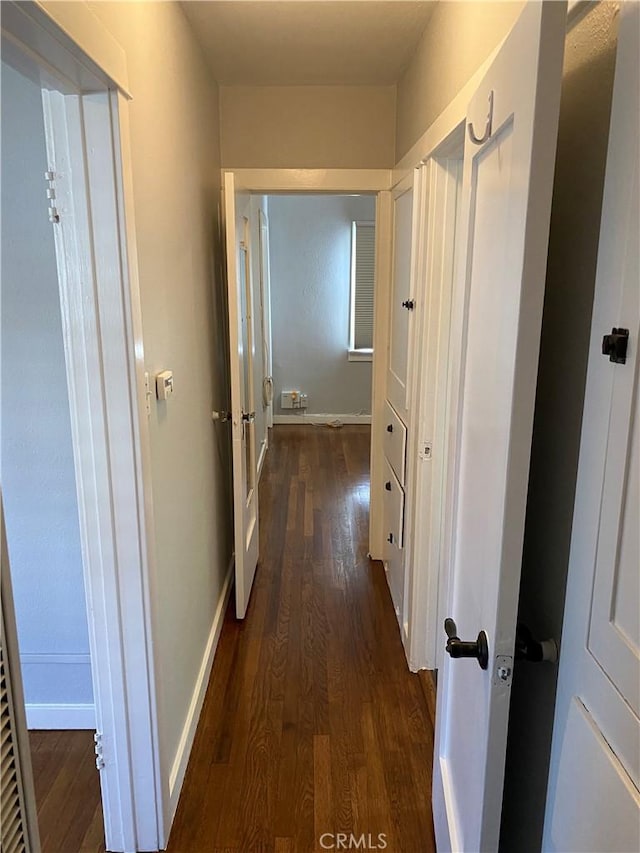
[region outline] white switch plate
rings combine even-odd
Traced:
[[[165,401],[173,394],[173,374],[171,370],[165,370],[157,374],[155,378],[156,380],[156,395],[158,400]]]

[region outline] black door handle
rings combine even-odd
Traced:
[[[392,489],[391,481],[387,481],[385,484],[385,488],[387,491],[391,491]]]
[[[390,544],[393,544],[393,533],[389,533],[387,540]]]
[[[402,307],[403,307],[410,311],[414,309],[414,304],[415,304],[413,299],[409,299],[402,302]]]
[[[602,354],[608,356],[611,362],[625,365],[628,347],[629,335],[629,329],[613,327],[611,334],[603,336],[602,347]]]
[[[387,430],[387,432],[392,433],[393,431],[393,424],[388,424],[386,428]]]
[[[485,631],[480,631],[476,641],[461,641],[457,635],[457,626],[452,618],[445,619],[444,628],[447,635],[446,651],[453,659],[462,658],[475,658],[484,671],[488,668],[489,659],[488,640]]]

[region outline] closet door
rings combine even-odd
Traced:
[[[393,192],[393,259],[390,306],[389,351],[387,383],[387,397],[405,424],[407,423],[409,403],[409,352],[412,327],[412,319],[415,297],[412,292],[413,286],[414,247],[417,243],[414,238],[417,170],[414,170],[409,176],[397,185]]]
[[[3,853],[39,853],[40,847],[35,809],[35,802],[17,642],[17,638],[2,506],[0,498],[1,551],[0,566],[0,797],[1,802],[0,849]]]

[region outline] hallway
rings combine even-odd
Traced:
[[[220,851],[295,853],[335,848],[337,833],[365,835],[370,849],[383,849],[379,834],[385,837],[386,849],[395,853],[426,853],[434,848],[430,801],[433,727],[418,678],[408,671],[381,562],[370,563],[367,556],[369,489],[369,427],[276,426],[260,484],[260,561],[246,621],[236,622],[232,604],[227,613],[168,848],[171,853],[214,853]]]

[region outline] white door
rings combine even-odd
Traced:
[[[464,254],[456,279],[454,340],[463,341],[460,376],[453,505],[454,514],[448,598],[450,616],[457,624],[457,636],[472,643],[484,630],[488,646],[485,670],[476,659],[455,659],[447,654],[439,677],[437,723],[434,760],[433,808],[438,851],[494,851],[498,846],[512,669],[542,311],[566,21],[566,3],[528,3],[473,96],[468,109],[463,168],[462,219]]]
[[[387,397],[406,425],[408,418],[409,396],[409,353],[412,312],[415,298],[412,294],[412,266],[415,261],[414,215],[415,197],[414,185],[417,181],[418,169],[414,171],[393,189],[393,264],[391,286],[389,324],[389,344],[387,386]]]
[[[241,619],[245,617],[258,559],[258,501],[254,399],[254,356],[253,308],[250,249],[250,194],[236,189],[233,173],[225,173],[224,196],[229,323],[232,435],[236,616]]]
[[[639,213],[640,43],[640,5],[628,2],[623,8],[620,25],[586,393],[564,623],[543,849],[566,853],[611,850],[640,851],[640,487],[639,337],[640,315]],[[629,330],[627,361],[619,364],[603,354],[603,339],[614,327]]]

